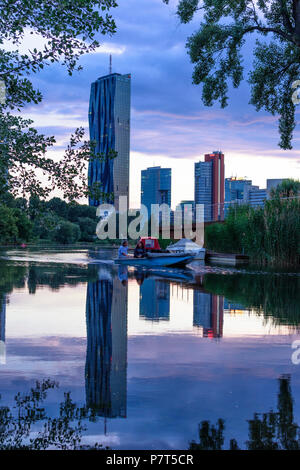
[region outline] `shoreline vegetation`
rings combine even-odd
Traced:
[[[254,208],[244,204],[233,205],[229,208],[225,219],[222,223],[216,222],[205,227],[205,248],[215,252],[249,255],[250,264],[265,266],[286,268],[291,267],[296,268],[300,266],[300,181],[292,180],[286,180],[272,190],[270,199],[265,202],[264,206]],[[97,222],[96,208],[74,202],[68,203],[56,197],[44,202],[35,195],[28,200],[24,198],[14,198],[11,194],[7,193],[0,201],[0,247],[5,248],[17,247],[25,244],[29,247],[48,247],[60,245],[67,247],[74,245],[81,247],[85,246],[115,248],[119,245],[120,240],[100,240],[95,237]],[[160,239],[160,244],[163,249],[175,240]],[[136,240],[129,240],[130,247],[135,246]]]
[[[300,267],[300,181],[292,180],[286,180],[271,191],[270,199],[266,200],[263,206],[254,208],[248,205],[235,205],[230,207],[226,218],[223,224],[212,224],[205,229],[205,240],[206,248],[214,251],[244,254],[248,255],[252,263],[263,266]]]
[[[247,205],[238,205],[230,208],[226,219],[223,224],[215,223],[205,228],[205,245],[207,249],[217,252],[226,253],[244,254],[249,256],[251,263],[263,266],[300,267],[300,199],[275,199],[266,201],[264,207],[254,208]]]

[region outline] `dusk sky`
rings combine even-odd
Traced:
[[[300,160],[299,153],[300,143],[299,128],[295,130],[294,148],[290,151],[282,151],[278,146],[277,118],[263,112],[257,112],[249,105],[250,89],[245,81],[238,90],[231,91],[229,106],[222,110],[218,103],[208,109],[201,101],[201,87],[192,84],[192,67],[185,46],[186,38],[198,27],[199,16],[190,25],[181,25],[175,14],[176,0],[168,6],[160,0],[119,0],[119,7],[111,11],[117,25],[117,33],[111,37],[105,36],[99,38],[102,44],[97,52],[84,56],[81,60],[84,69],[70,78],[64,68],[57,65],[49,67],[34,78],[34,82],[44,95],[42,104],[26,109],[26,116],[33,118],[40,131],[57,137],[56,156],[60,155],[66,146],[71,132],[77,127],[84,126],[88,133],[88,107],[91,82],[109,72],[109,54],[113,53],[113,72],[132,74],[131,166],[130,193],[131,207],[138,207],[140,203],[140,171],[148,166],[159,165],[172,168],[172,208],[182,199],[192,199],[194,192],[194,161],[203,160],[204,154],[216,150],[222,150],[225,155],[226,177],[235,176],[252,178],[254,184],[265,187],[266,178],[300,177]],[[245,48],[246,68],[251,64],[252,60],[250,52],[256,38],[252,37]],[[33,37],[28,34],[25,43],[33,48]]]

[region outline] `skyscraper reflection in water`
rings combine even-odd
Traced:
[[[203,328],[203,337],[210,337],[217,338],[223,336],[223,328],[224,306],[224,297],[217,295],[203,292],[196,290],[194,292],[194,305],[193,326]]]
[[[0,364],[5,364],[6,362],[6,354],[5,337],[5,333],[6,313],[6,298],[5,295],[2,299],[0,296]]]
[[[169,321],[170,317],[170,286],[169,282],[164,281],[150,278],[144,280],[140,287],[140,317],[147,320],[158,321],[162,320]]]
[[[126,404],[127,398],[127,285],[117,278],[113,279],[107,274],[95,282],[89,282],[87,289],[86,317],[87,329],[87,349],[85,374],[87,406],[91,408],[100,416],[112,418],[120,417],[125,418],[127,409]]]

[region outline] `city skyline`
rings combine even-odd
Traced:
[[[132,116],[130,194],[131,207],[136,207],[140,198],[140,186],[134,175],[151,165],[173,168],[173,187],[178,189],[173,201],[174,208],[182,199],[193,199],[193,189],[181,179],[184,172],[186,181],[192,180],[194,163],[208,150],[220,147],[226,156],[226,177],[238,175],[252,180],[254,185],[264,186],[266,178],[300,177],[299,140],[295,134],[294,150],[284,151],[278,148],[277,118],[262,111],[258,113],[248,103],[250,99],[248,85],[244,82],[238,90],[230,90],[229,106],[221,110],[218,103],[209,109],[201,103],[201,88],[192,84],[192,66],[186,53],[185,44],[187,36],[195,30],[195,23],[180,25],[175,14],[176,5],[165,6],[161,0],[128,0],[127,4],[122,4],[113,11],[117,26],[117,33],[110,38],[105,38],[98,51],[80,58],[83,70],[69,78],[60,65],[54,64],[51,69],[45,69],[33,78],[34,85],[40,89],[44,96],[43,102],[37,106],[26,107],[23,114],[24,118],[32,118],[40,132],[57,137],[57,145],[48,155],[59,159],[67,145],[70,135],[76,127],[84,126],[88,136],[88,108],[90,85],[96,78],[109,72],[109,54],[113,54],[113,72],[132,73]],[[42,46],[40,39],[27,33],[24,40],[24,50]],[[246,72],[250,64],[245,53]],[[142,19],[145,14],[149,20],[146,25]]]

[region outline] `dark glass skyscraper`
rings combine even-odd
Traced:
[[[195,164],[195,204],[204,204],[204,221],[212,221],[212,162],[199,162]]]
[[[101,191],[114,194],[114,203],[117,211],[119,206],[119,196],[127,196],[129,201],[129,169],[130,147],[130,114],[131,92],[131,75],[122,75],[115,73],[101,77],[92,84],[90,97],[89,114],[90,139],[96,142],[95,153],[99,153],[107,156],[110,150],[115,150],[118,154],[115,159],[109,159],[107,158],[103,161],[91,160],[89,165],[88,180],[90,186],[96,183],[101,183]],[[96,200],[91,197],[89,201],[90,205],[97,206],[102,203],[112,203],[112,199],[100,200]]]
[[[171,208],[171,168],[162,168],[160,166],[156,167],[151,167],[141,171],[141,203],[146,206],[149,214],[151,214],[151,204],[166,204]]]

